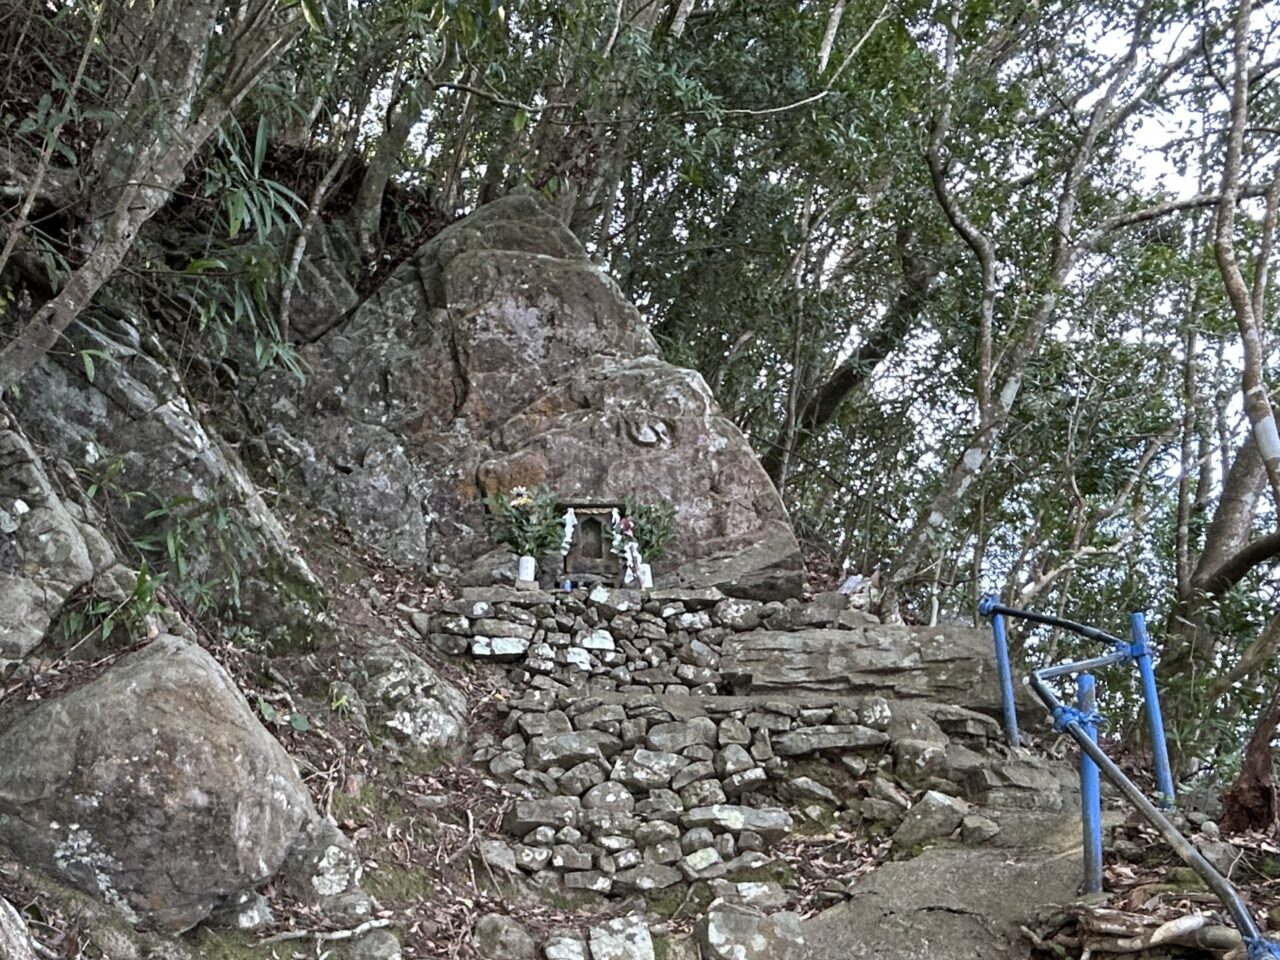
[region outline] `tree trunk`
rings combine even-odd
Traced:
[[[1222,797],[1223,809],[1219,825],[1228,832],[1258,831],[1269,832],[1280,822],[1280,793],[1278,793],[1271,742],[1280,726],[1280,692],[1276,692],[1260,717],[1246,748],[1241,773]]]
[[[176,0],[162,7],[167,19],[152,18],[152,57],[136,65],[141,73],[170,79],[161,104],[143,98],[153,89],[147,76],[136,81],[128,96],[130,103],[120,126],[103,139],[92,163],[96,178],[86,188],[91,214],[84,237],[88,254],[57,295],[38,309],[0,351],[0,396],[15,387],[77,317],[122,264],[143,225],[168,201],[185,174],[185,167],[222,122],[303,31],[302,19],[296,16],[279,24],[269,23],[276,6],[274,0],[257,0],[241,19],[216,32],[214,14],[222,5],[206,2],[184,6]],[[214,38],[227,43],[229,60],[212,85],[205,82],[204,67]]]

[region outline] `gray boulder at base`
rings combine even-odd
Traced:
[[[806,957],[804,936],[798,915],[788,912],[766,915],[754,908],[716,901],[698,922],[695,930],[704,960],[802,960]]]
[[[429,241],[367,300],[303,352],[313,372],[304,387],[280,374],[262,378],[254,398],[267,422],[272,449],[287,460],[321,506],[340,518],[358,540],[398,563],[462,567],[473,582],[488,583],[507,557],[484,534],[482,499],[492,491],[544,483],[567,500],[669,499],[677,506],[676,538],[658,575],[682,584],[719,584],[737,594],[772,598],[798,594],[803,571],[797,543],[778,495],[738,428],[722,415],[700,374],[665,363],[639,313],[591,261],[572,234],[528,195],[513,195],[482,208]]]
[[[317,815],[287,752],[260,725],[228,674],[202,648],[165,634],[140,651],[123,658],[99,678],[60,699],[38,705],[0,733],[0,840],[24,862],[119,908],[131,920],[166,930],[182,930],[200,921],[229,898],[274,876],[304,824]]]
[[[0,897],[0,960],[36,960],[36,955],[25,922],[14,907],[5,900]]]

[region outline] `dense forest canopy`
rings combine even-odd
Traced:
[[[301,375],[293,299],[301,262],[320,231],[349,238],[358,290],[369,292],[413,248],[479,204],[521,186],[542,193],[650,321],[668,359],[700,370],[780,488],[814,565],[882,575],[884,609],[923,618],[968,616],[980,594],[996,590],[1009,602],[1121,628],[1128,610],[1150,608],[1158,618],[1176,742],[1234,743],[1277,686],[1280,452],[1274,413],[1277,326],[1269,276],[1280,191],[1280,8],[1270,3],[927,0],[576,0],[566,3],[477,0],[7,0],[1,7],[0,263],[6,307],[0,326],[0,389],[21,391],[23,375],[89,305],[136,313],[173,347],[206,403],[233,402],[236,381],[269,364]],[[1031,654],[1058,641],[1035,635]]]

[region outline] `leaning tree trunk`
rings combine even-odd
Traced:
[[[1280,724],[1280,691],[1276,692],[1260,717],[1246,748],[1241,773],[1222,797],[1223,807],[1220,826],[1229,832],[1258,831],[1269,831],[1280,822],[1280,792],[1277,787],[1271,742]]]

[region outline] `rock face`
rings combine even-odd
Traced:
[[[16,432],[0,428],[0,660],[21,658],[39,644],[69,594],[114,567],[114,553],[100,534],[76,514],[77,506],[62,502],[30,444]]]
[[[226,672],[203,649],[166,634],[116,664],[97,680],[55,701],[39,705],[0,733],[0,840],[27,863],[120,908],[129,918],[171,931],[190,927],[237,893],[255,886],[276,874],[304,824],[317,815],[285,749],[261,727]]]
[[[89,314],[66,331],[73,349],[44,357],[24,381],[20,396],[9,399],[25,432],[73,467],[85,482],[96,484],[114,519],[136,540],[172,531],[193,576],[203,581],[223,604],[236,607],[260,634],[298,644],[312,640],[324,602],[323,590],[305,562],[290,545],[282,525],[267,506],[231,447],[197,418],[160,344],[139,335],[136,325],[125,319]],[[86,377],[78,351],[95,351],[99,357],[92,382]]]
[[[4,899],[0,899],[0,958],[7,960],[36,960],[36,956],[24,921],[15,909]]]
[[[664,363],[638,312],[589,260],[575,238],[529,196],[512,196],[483,208],[430,241],[367,301],[305,351],[314,372],[303,389],[279,376],[265,378],[254,398],[271,427],[272,446],[291,453],[307,486],[365,545],[401,562],[472,567],[478,582],[491,582],[493,544],[484,537],[481,500],[494,490],[545,483],[565,499],[622,500],[627,494],[672,500],[678,507],[677,534],[665,576],[678,583],[720,584],[740,595],[770,598],[797,594],[803,576],[798,547],[779,497],[739,430],[723,416],[699,374]]]

